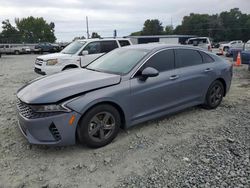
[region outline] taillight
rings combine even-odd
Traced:
[[[208,45],[208,51],[212,51],[211,45]]]

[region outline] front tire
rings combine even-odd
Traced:
[[[213,82],[210,86],[207,92],[206,96],[206,100],[204,106],[203,104],[204,108],[209,109],[214,109],[218,107],[221,103],[224,95],[224,90],[225,90],[223,85],[221,81],[217,80]]]
[[[94,107],[87,112],[82,118],[80,121],[80,123],[77,128],[77,137],[81,144],[86,145],[89,147],[96,148],[104,146],[110,143],[117,135],[119,131],[119,129],[121,125],[121,118],[119,113],[117,109],[114,107],[110,105],[106,104],[102,104]]]

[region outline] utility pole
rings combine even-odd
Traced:
[[[89,30],[88,21],[88,17],[86,15],[86,21],[87,33],[87,39],[89,39]]]

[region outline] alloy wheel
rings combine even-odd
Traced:
[[[101,142],[108,139],[112,134],[115,128],[115,119],[113,115],[111,113],[107,112],[101,112],[97,114],[90,120],[88,128],[88,132],[91,139],[97,142]]]
[[[219,84],[216,84],[211,90],[210,94],[210,98],[209,96],[211,104],[214,106],[218,105],[222,99],[223,95],[223,90]]]

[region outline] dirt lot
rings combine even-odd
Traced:
[[[191,108],[179,113],[157,120],[139,125],[131,129],[121,132],[114,142],[103,148],[93,150],[79,145],[66,147],[52,147],[29,145],[18,129],[15,108],[15,94],[18,88],[38,75],[33,72],[34,55],[26,55],[16,56],[3,56],[0,60],[0,167],[0,187],[108,187],[226,187],[250,187],[250,73],[245,66],[234,69],[234,77],[230,92],[218,109],[209,111],[198,107]]]

